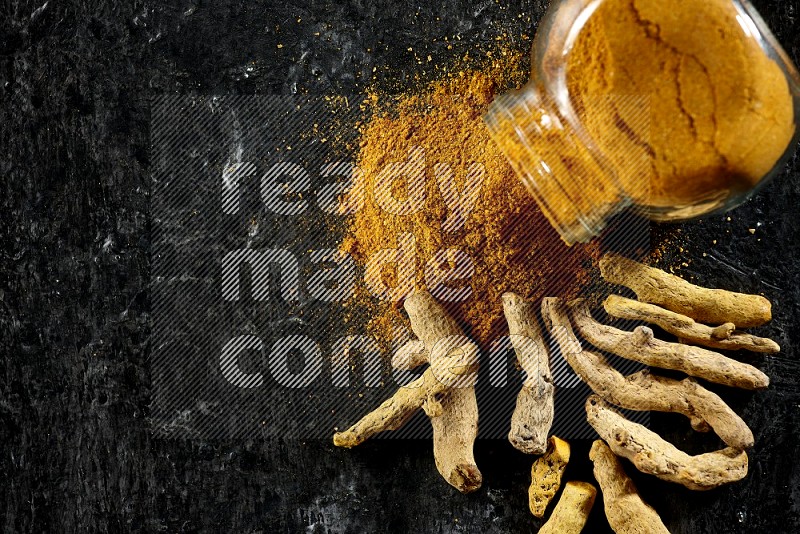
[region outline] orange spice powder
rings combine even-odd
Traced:
[[[528,70],[523,53],[502,51],[481,65],[462,69],[411,94],[393,96],[370,94],[374,114],[360,126],[360,145],[357,160],[363,182],[364,204],[347,222],[346,235],[341,248],[363,267],[377,251],[398,247],[401,236],[414,237],[416,259],[411,286],[424,286],[424,267],[440,249],[457,249],[471,260],[472,276],[450,284],[452,288],[469,287],[470,297],[461,302],[444,303],[466,332],[483,346],[507,332],[502,312],[501,295],[510,290],[532,300],[548,295],[573,296],[587,281],[587,272],[599,253],[597,244],[567,247],[543,215],[490,138],[482,117],[495,95],[526,82]],[[409,160],[410,150],[424,155],[424,207],[413,214],[389,213],[376,198],[376,181],[386,166]],[[394,326],[408,325],[398,301],[377,301],[362,283],[346,306],[370,315],[368,330],[384,343],[391,339]],[[470,210],[459,226],[447,222],[452,210],[442,189],[442,178],[436,164],[448,166],[451,181],[444,184],[463,192],[469,173],[478,166],[484,170]],[[402,287],[406,281],[398,279],[398,269],[390,266],[380,274],[387,287]],[[397,178],[390,191],[397,201],[407,200],[407,182]],[[456,267],[445,259],[441,269]]]

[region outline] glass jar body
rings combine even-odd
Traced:
[[[663,221],[683,220],[734,207],[746,199],[780,169],[797,139],[798,73],[753,7],[742,0],[567,0],[552,4],[539,29],[532,50],[532,76],[525,88],[497,97],[485,117],[490,133],[553,224],[568,243],[587,241],[600,232],[610,217],[631,205],[651,219]]]

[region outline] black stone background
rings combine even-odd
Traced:
[[[484,489],[463,497],[443,482],[434,467],[428,442],[379,440],[347,452],[324,442],[262,441],[203,443],[152,438],[148,420],[150,381],[148,367],[149,299],[148,166],[150,97],[162,93],[356,93],[372,82],[398,89],[435,75],[434,67],[470,51],[477,54],[505,30],[514,46],[528,46],[519,36],[532,31],[547,2],[443,2],[438,5],[354,1],[343,3],[200,2],[22,1],[5,1],[0,7],[0,238],[0,345],[3,355],[0,371],[0,527],[3,531],[460,532],[533,532],[538,524],[526,510],[530,460],[503,441],[479,441],[475,452],[485,478]],[[800,389],[797,322],[800,305],[797,207],[800,203],[799,163],[793,157],[784,173],[747,204],[729,215],[682,225],[683,246],[665,260],[701,284],[763,293],[774,302],[775,320],[760,331],[777,339],[785,349],[777,357],[753,358],[773,379],[769,390],[754,395],[723,391],[755,431],[756,439],[747,480],[711,492],[698,493],[636,475],[644,497],[660,511],[671,532],[796,532],[800,523],[800,429]],[[800,59],[797,1],[759,0],[755,2],[793,59]],[[699,439],[682,418],[653,414],[653,428],[689,451],[717,444]],[[575,443],[568,478],[591,480],[587,442]],[[599,499],[586,532],[608,532]],[[655,240],[666,231],[654,225]]]

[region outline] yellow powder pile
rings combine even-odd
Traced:
[[[461,70],[416,92],[388,100],[373,94],[373,104],[379,108],[362,126],[357,166],[362,170],[365,189],[365,205],[350,221],[342,248],[363,266],[378,251],[398,247],[399,236],[413,235],[416,251],[415,286],[425,286],[423,268],[438,250],[453,248],[463,252],[471,261],[474,273],[459,284],[471,288],[471,296],[464,302],[447,304],[449,310],[473,337],[483,345],[508,332],[502,315],[501,294],[512,290],[530,299],[550,294],[569,296],[574,294],[586,280],[586,269],[597,254],[596,246],[566,247],[541,213],[489,136],[481,117],[496,94],[525,82],[529,74],[522,54],[505,51],[481,68]],[[376,197],[376,179],[387,166],[409,160],[410,149],[425,156],[424,209],[412,214],[388,213]],[[441,174],[437,174],[437,164],[450,166],[450,186],[462,192],[469,172],[478,164],[484,171],[473,208],[460,227],[448,226],[448,206],[442,193]],[[370,331],[382,340],[389,340],[393,325],[402,325],[405,321],[398,302],[376,301],[363,285],[347,305],[371,314]],[[389,286],[402,286],[397,270],[389,266],[380,279]],[[399,179],[391,190],[397,202],[407,199],[408,184]],[[452,259],[441,258],[443,270],[456,266]]]

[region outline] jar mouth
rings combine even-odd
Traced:
[[[612,171],[559,113],[556,105],[544,99],[535,87],[527,86],[520,90],[508,92],[495,98],[484,117],[490,137],[508,160],[515,173],[535,200],[548,220],[568,245],[588,242],[602,232],[609,218],[625,209],[630,203],[623,194]]]

